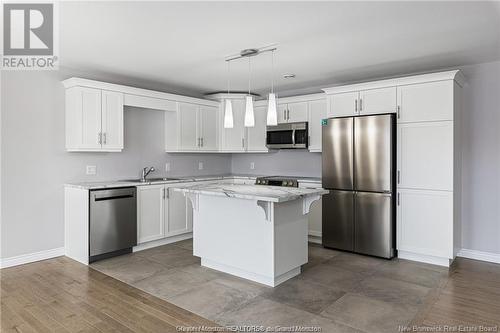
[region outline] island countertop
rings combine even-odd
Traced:
[[[315,189],[307,188],[283,187],[260,185],[226,184],[197,184],[195,183],[191,186],[187,186],[176,188],[175,185],[171,187],[176,191],[187,193],[218,196],[223,196],[227,197],[244,199],[265,201],[278,203],[295,200],[302,197],[313,195],[321,195],[326,194],[330,191],[319,188]]]

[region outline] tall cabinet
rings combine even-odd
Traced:
[[[448,266],[457,254],[461,246],[461,140],[460,135],[462,106],[460,96],[464,80],[460,71],[448,71],[439,73],[434,73],[324,89],[328,96],[328,117],[391,113],[396,113],[397,123],[397,153],[395,170],[396,194],[396,225],[398,257],[413,260]]]

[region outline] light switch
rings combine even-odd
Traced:
[[[170,164],[168,161],[165,165],[165,170],[167,173],[170,172],[171,169]]]
[[[96,166],[88,165],[86,167],[86,174],[89,175],[96,175]]]
[[[252,162],[250,164],[250,169],[253,169],[251,170],[255,169],[255,164],[256,163]]]
[[[203,162],[199,162],[198,164],[198,168],[199,170],[203,170]]]

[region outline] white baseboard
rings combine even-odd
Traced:
[[[0,268],[6,268],[34,262],[53,258],[65,255],[65,247],[57,248],[38,252],[16,256],[8,258],[2,258],[0,264]]]
[[[398,250],[398,258],[414,261],[420,262],[447,267],[449,267],[451,262],[451,260],[447,258],[439,257],[430,255],[420,254],[410,252],[406,251]]]
[[[323,238],[319,237],[309,234],[308,238],[308,242],[319,244],[322,244],[322,239]]]
[[[468,249],[462,249],[458,252],[457,256],[460,257],[477,260],[495,263],[500,264],[500,254],[498,253],[486,252]]]
[[[320,231],[309,230],[308,232],[309,236],[317,237],[321,238],[322,236],[322,232]]]
[[[133,252],[137,252],[140,251],[159,246],[165,245],[184,240],[188,239],[193,238],[193,236],[192,232],[184,234],[169,237],[158,240],[152,241],[146,243],[140,244],[134,247],[133,248]]]

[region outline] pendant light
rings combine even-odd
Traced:
[[[272,51],[272,67],[271,74],[272,78],[271,83],[271,92],[269,93],[268,100],[267,122],[268,127],[269,126],[276,126],[277,124],[277,109],[276,96],[274,92],[274,51]]]
[[[233,116],[232,103],[230,97],[229,99],[230,89],[230,65],[228,60],[227,65],[227,91],[228,95],[226,99],[225,98],[225,103],[224,124],[224,128],[233,128],[234,124]]]
[[[248,67],[249,71],[248,76],[248,94],[246,97],[246,105],[244,121],[244,126],[247,127],[254,127],[255,125],[254,113],[253,102],[253,97],[251,96],[250,81],[250,57],[248,57]]]

